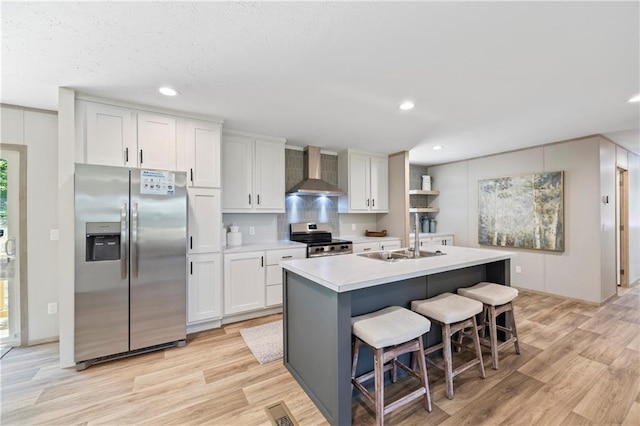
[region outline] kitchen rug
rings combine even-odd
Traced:
[[[283,321],[279,320],[271,323],[249,328],[240,329],[240,334],[251,351],[260,364],[265,364],[276,360],[282,358],[283,354]]]

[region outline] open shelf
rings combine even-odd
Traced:
[[[439,212],[439,208],[431,207],[413,207],[409,209],[409,213],[435,213]]]
[[[424,190],[409,190],[409,194],[412,195],[438,195],[439,193],[439,191],[435,190],[428,190],[430,191]]]

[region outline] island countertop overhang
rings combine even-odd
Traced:
[[[470,248],[455,246],[434,246],[430,250],[440,250],[447,255],[388,262],[362,257],[355,254],[312,258],[284,261],[279,264],[286,270],[299,275],[338,293],[351,291],[402,280],[444,272],[514,258],[516,253],[508,251],[480,248]]]

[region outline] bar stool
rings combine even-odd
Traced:
[[[353,352],[351,379],[352,383],[375,407],[377,425],[384,425],[384,415],[424,395],[426,409],[431,413],[432,407],[425,361],[422,335],[429,331],[431,324],[427,319],[407,309],[397,306],[391,306],[378,311],[352,318]],[[384,405],[384,372],[392,370],[392,381],[396,380],[396,370],[398,366],[407,372],[420,379],[421,387],[389,404]],[[374,352],[374,371],[355,377],[360,347],[364,344],[370,346]],[[418,374],[396,358],[407,353],[414,353],[418,359],[419,369]],[[373,377],[375,389],[373,395],[361,384]]]
[[[491,348],[492,358],[492,367],[497,370],[499,366],[498,352],[513,343],[517,354],[520,354],[519,342],[518,337],[515,319],[513,311],[512,300],[518,296],[518,290],[509,286],[486,282],[481,282],[471,287],[458,289],[457,292],[462,296],[473,299],[483,303],[483,309],[481,329],[482,335],[480,340],[482,344]],[[506,315],[509,324],[509,328],[497,325],[497,318],[501,313],[510,312],[510,315]],[[511,334],[510,338],[505,341],[498,344],[497,335],[498,330]],[[485,338],[487,325],[489,325],[490,341]]]
[[[446,393],[447,399],[452,399],[454,395],[453,384],[453,378],[459,374],[477,365],[482,378],[485,378],[485,374],[476,321],[476,315],[482,312],[483,305],[478,301],[450,293],[444,293],[425,300],[416,300],[411,302],[411,309],[425,316],[431,321],[441,326],[442,334],[442,342],[425,349],[426,355],[441,349],[443,353],[443,364],[437,363],[426,356],[427,361],[445,372]],[[453,370],[451,344],[464,349],[471,350],[451,339],[456,332],[465,333],[473,339],[476,357]]]

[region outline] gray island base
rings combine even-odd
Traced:
[[[351,317],[371,312],[393,305],[409,308],[412,300],[429,298],[445,292],[455,293],[458,288],[471,286],[483,280],[510,286],[510,258],[516,254],[504,251],[444,246],[438,247],[448,255],[388,263],[351,255],[296,260],[283,262],[284,364],[331,425],[351,425],[352,393],[350,379],[351,371]],[[371,351],[363,351],[358,366],[359,372],[373,369]],[[425,340],[427,347],[441,341],[439,327],[434,323]]]

